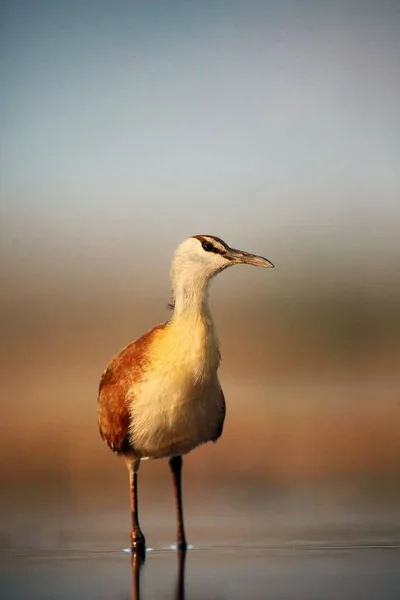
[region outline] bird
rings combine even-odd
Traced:
[[[124,458],[129,471],[130,502],[132,525],[130,536],[130,550],[144,556],[146,542],[139,523],[138,502],[138,471],[142,460],[168,458],[173,480],[177,517],[177,550],[186,552],[187,546],[183,514],[182,487],[182,457],[200,445],[219,440],[223,430],[226,410],[225,397],[217,375],[221,357],[217,333],[209,305],[209,288],[212,278],[229,267],[240,264],[271,268],[273,264],[264,257],[232,248],[220,238],[212,235],[194,235],[184,240],[175,251],[170,272],[172,285],[173,313],[169,320],[152,328],[113,357],[101,376],[98,393],[97,414],[100,435],[114,453]]]

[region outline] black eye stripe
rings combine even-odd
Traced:
[[[225,254],[226,252],[221,250],[218,248],[214,246],[209,242],[208,241],[204,241],[202,244],[203,249],[207,252],[212,252],[216,254]]]
[[[198,240],[201,244],[203,249],[208,252],[212,252],[216,254],[219,254],[228,258],[229,256],[228,252],[229,250],[229,246],[219,238],[215,236],[196,235],[192,237]],[[219,247],[213,245],[212,241],[218,244]],[[206,245],[206,248],[203,247]]]
[[[202,248],[207,252],[215,252],[215,248],[214,247],[210,242],[206,241],[205,240],[202,244]]]

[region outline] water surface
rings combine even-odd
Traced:
[[[240,503],[236,506],[221,502],[206,504],[201,511],[189,502],[187,513],[187,528],[193,547],[189,550],[183,563],[171,545],[175,526],[173,513],[153,510],[148,515],[145,509],[143,523],[149,546],[145,563],[140,567],[124,549],[128,536],[126,511],[108,511],[103,514],[54,515],[32,520],[32,514],[2,522],[1,545],[1,597],[10,600],[90,599],[127,600],[131,598],[152,599],[220,600],[259,599],[365,599],[394,600],[400,597],[400,526],[396,507],[355,504],[335,512],[332,507],[311,505],[306,496],[294,498],[289,503],[283,496],[267,503],[251,500],[246,504]]]

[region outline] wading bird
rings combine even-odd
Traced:
[[[217,374],[220,361],[219,343],[208,303],[209,283],[213,276],[236,263],[264,267],[274,267],[266,258],[231,248],[217,236],[197,235],[187,239],[177,247],[172,263],[171,276],[173,288],[174,310],[170,320],[155,327],[127,346],[113,358],[101,377],[98,399],[98,422],[101,436],[115,453],[124,457],[129,470],[132,521],[131,547],[134,552],[144,553],[145,539],[139,525],[137,494],[137,475],[141,460],[147,459],[168,458],[172,472],[176,499],[178,529],[177,534],[178,550],[185,550],[187,546],[183,520],[181,481],[182,456],[200,445],[210,441],[215,442],[221,435],[225,417],[225,400]]]

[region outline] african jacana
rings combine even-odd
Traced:
[[[170,320],[155,327],[127,346],[111,360],[100,381],[98,400],[98,419],[101,436],[112,450],[125,458],[129,471],[132,520],[131,543],[132,550],[143,553],[145,548],[145,539],[139,525],[137,495],[137,475],[141,459],[168,458],[173,476],[176,497],[178,528],[177,541],[180,551],[187,548],[183,519],[181,485],[182,455],[209,441],[215,442],[221,435],[225,417],[225,401],[217,373],[220,361],[219,343],[208,303],[209,283],[213,276],[236,263],[265,267],[273,267],[272,263],[262,257],[231,248],[217,236],[197,235],[184,240],[176,250],[172,264],[171,274],[175,310]]]

